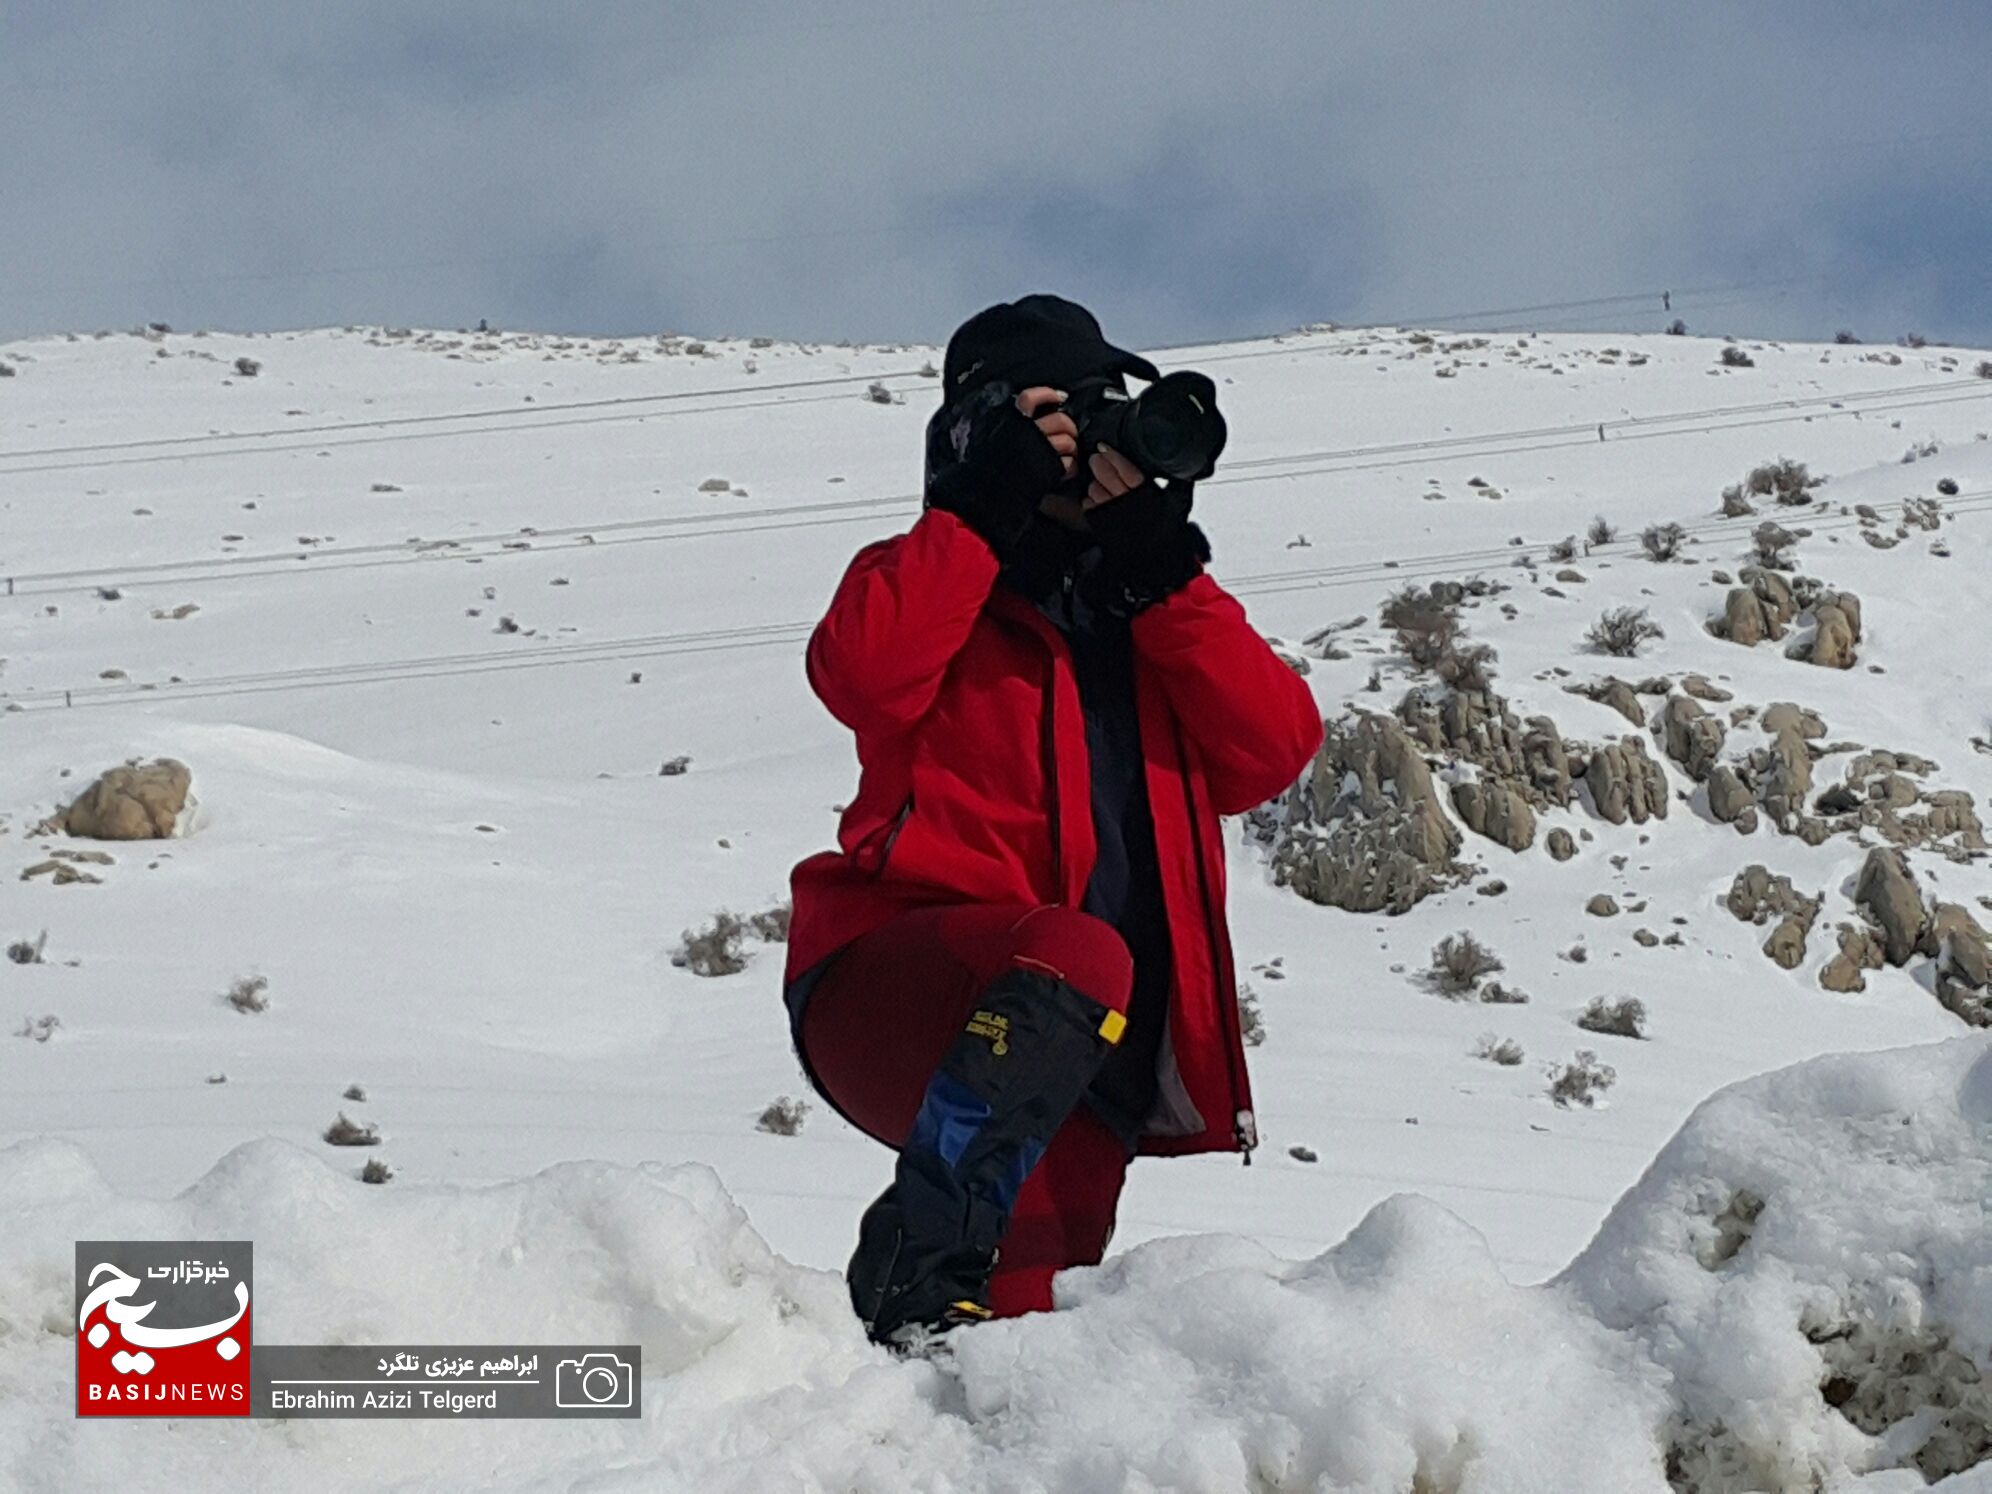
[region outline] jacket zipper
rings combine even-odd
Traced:
[[[1232,1090],[1234,1138],[1245,1166],[1251,1165],[1252,1153],[1259,1143],[1255,1116],[1245,1103],[1246,1081],[1242,1071],[1243,1038],[1237,1004],[1236,979],[1226,940],[1220,934],[1213,906],[1205,863],[1202,830],[1189,776],[1187,750],[1179,721],[1174,727],[1180,772],[1196,861],[1199,891],[1218,989],[1216,994],[1220,1018],[1226,1033],[1226,1058]]]

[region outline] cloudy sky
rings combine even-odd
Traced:
[[[1992,342],[1992,12],[1987,0],[1670,0],[1666,3],[1274,3],[1270,0],[841,0],[836,4],[381,0],[0,0],[0,336],[139,323],[259,329],[355,322],[630,333],[670,330],[807,339],[938,340],[977,305],[1041,288],[1091,303],[1117,337],[1153,346],[1330,321],[1656,328],[1680,314],[1695,332],[1891,339],[1904,332],[1982,346]]]

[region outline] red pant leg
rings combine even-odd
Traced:
[[[997,1265],[989,1286],[988,1304],[1001,1318],[1052,1308],[1052,1276],[1068,1266],[1098,1264],[1113,1226],[1129,1158],[1118,1137],[1082,1103],[1067,1119],[1022,1188],[998,1253]]]
[[[1006,968],[1018,965],[1051,972],[1093,1000],[1125,1013],[1132,988],[1132,962],[1124,943],[1109,925],[1082,912],[1058,906],[959,905],[915,910],[860,939],[838,956],[816,986],[804,1013],[799,1040],[810,1068],[830,1099],[849,1120],[872,1136],[897,1148],[910,1130],[929,1081],[989,984]]]

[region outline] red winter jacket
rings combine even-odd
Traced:
[[[855,557],[807,648],[808,679],[832,714],[855,733],[862,780],[839,825],[839,850],[812,855],[793,870],[789,981],[902,912],[927,904],[968,902],[1081,906],[1095,857],[1087,744],[1078,690],[1065,640],[1031,603],[994,584],[1000,566],[984,540],[951,513],[929,509],[906,534],[868,546]],[[1140,1149],[1160,1155],[1252,1147],[1256,1141],[1224,911],[1225,861],[1219,815],[1242,813],[1288,787],[1314,755],[1323,731],[1309,690],[1250,626],[1239,603],[1202,573],[1177,593],[1137,614],[1132,624],[1136,696],[1155,839],[1174,958],[1162,1102]]]

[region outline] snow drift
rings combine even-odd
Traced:
[[[363,1186],[281,1141],[243,1145],[169,1202],[117,1196],[73,1144],[35,1139],[0,1152],[0,1482],[10,1487],[304,1487],[334,1468],[348,1487],[732,1490],[1407,1490],[1428,1491],[1659,1490],[1992,1488],[1992,1231],[1992,1041],[1978,1037],[1879,1054],[1823,1058],[1729,1088],[1701,1106],[1561,1277],[1539,1288],[1511,1285],[1476,1232],[1435,1204],[1406,1194],[1382,1202],[1344,1242],[1310,1261],[1287,1261],[1234,1237],[1162,1239],[1062,1280],[1064,1311],[966,1333],[953,1371],[897,1362],[865,1345],[834,1274],[792,1266],[765,1245],[705,1166],[565,1164],[498,1187]],[[640,1341],[646,1374],[641,1422],[78,1422],[72,1418],[71,1242],[78,1237],[249,1238],[257,1243],[258,1331],[269,1341]]]

